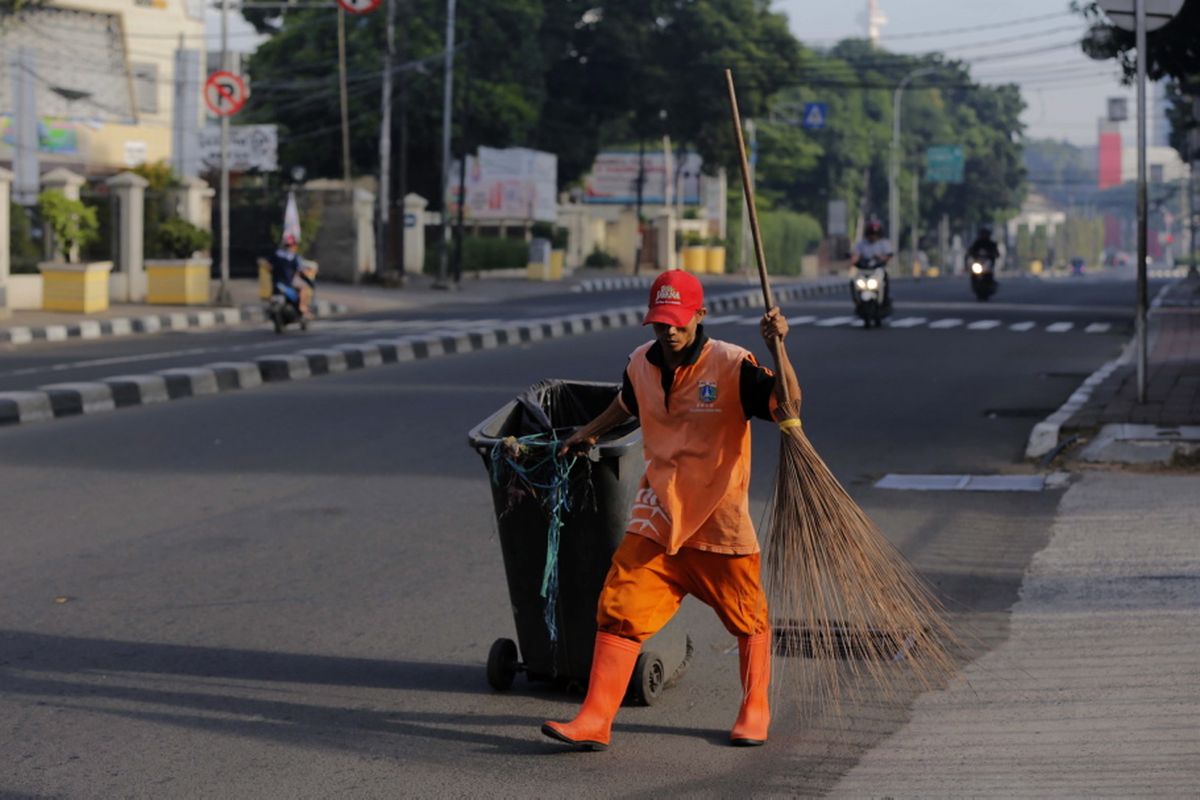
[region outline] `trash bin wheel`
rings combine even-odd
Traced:
[[[498,691],[505,691],[512,687],[518,668],[518,652],[516,643],[512,640],[507,638],[500,638],[493,643],[490,649],[487,662],[487,676],[488,682],[492,688]]]
[[[639,656],[635,665],[630,688],[631,701],[636,705],[651,706],[662,696],[667,680],[667,675],[662,659],[656,654],[652,652],[643,652]]]

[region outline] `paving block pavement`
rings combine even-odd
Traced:
[[[947,690],[923,694],[914,705],[910,722],[860,760],[830,792],[830,797],[967,798],[1196,797],[1200,781],[1200,538],[1200,478],[1192,476],[1087,472],[1063,495],[1048,544],[1032,561],[1012,612],[1007,640],[968,666]]]

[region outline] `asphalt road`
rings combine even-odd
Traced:
[[[645,331],[629,328],[53,422],[0,429],[0,495],[5,513],[0,558],[0,795],[20,797],[310,797],[769,796],[819,793],[905,720],[905,706],[853,705],[845,719],[797,720],[782,682],[770,744],[745,751],[724,744],[740,698],[735,644],[709,610],[689,600],[677,619],[697,645],[689,674],[653,708],[623,708],[607,754],[567,754],[537,731],[543,718],[570,718],[580,698],[525,684],[503,695],[487,689],[483,665],[490,642],[513,631],[484,466],[464,442],[467,430],[532,382],[551,376],[613,381]],[[1124,336],[1045,330],[1055,320],[1129,322],[1114,311],[1132,285],[1049,283],[1003,289],[996,299],[1022,308],[984,307],[941,283],[906,286],[898,314],[964,320],[954,328],[919,326],[872,331],[800,322],[788,343],[805,391],[804,420],[811,439],[849,489],[943,595],[978,656],[1005,640],[1008,613],[1029,560],[1045,541],[1059,495],[887,492],[872,487],[884,473],[1029,472],[1019,459],[1031,424],[1060,404],[1086,374],[1119,352]],[[772,486],[777,433],[758,425],[751,499],[760,511]],[[715,323],[709,333],[762,350],[753,325]],[[821,302],[786,306],[789,316],[827,319],[844,312]],[[1003,320],[994,328],[967,330],[966,321]],[[630,300],[597,295],[592,304],[628,305]],[[220,335],[248,344],[260,331]],[[955,304],[926,315],[919,302]],[[1008,326],[1037,317],[1039,325],[1017,332]]]

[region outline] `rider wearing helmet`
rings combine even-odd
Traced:
[[[992,238],[992,232],[989,225],[981,225],[978,230],[976,238],[969,247],[967,252],[969,258],[981,258],[990,260],[994,264],[999,258],[999,251],[997,243]]]
[[[869,269],[879,266],[886,267],[893,255],[892,247],[889,240],[883,236],[883,227],[881,222],[873,218],[866,222],[864,229],[864,237],[854,245],[852,265],[859,269]],[[883,303],[887,306],[891,304],[890,282],[885,268],[884,279]]]

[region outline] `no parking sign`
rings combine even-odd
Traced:
[[[212,73],[206,81],[203,94],[205,103],[209,110],[216,116],[225,117],[234,115],[245,105],[248,95],[246,86],[241,77],[231,72],[222,70]]]
[[[381,0],[337,0],[339,6],[348,13],[355,14],[364,14],[372,12],[379,7]]]

